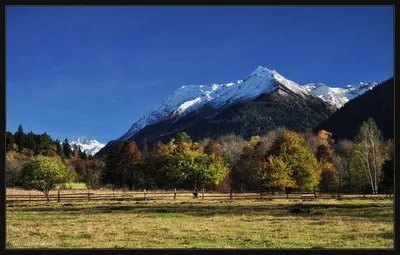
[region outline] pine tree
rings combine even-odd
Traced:
[[[63,143],[63,152],[66,158],[71,158],[72,156],[72,150],[70,146],[67,138],[66,137]]]
[[[33,152],[36,151],[36,147],[37,147],[35,139],[35,134],[33,132],[29,132],[26,136],[26,148],[27,148],[33,151]]]
[[[61,144],[60,140],[57,139],[56,142],[56,149],[57,153],[60,157],[64,157],[63,149]]]
[[[117,141],[113,146],[112,150],[111,151],[108,155],[106,159],[106,168],[104,177],[103,182],[112,184],[114,188],[121,188],[123,183],[123,169],[121,166],[122,157],[121,155],[121,151],[124,144],[120,141]]]
[[[23,148],[24,150],[25,138],[25,134],[22,125],[20,124],[16,133],[14,134],[15,142],[18,147],[19,152],[22,152]]]
[[[192,143],[191,137],[185,132],[181,132],[177,134],[173,142],[173,143],[177,145],[183,143],[183,142]]]
[[[10,132],[6,132],[6,148],[7,152],[12,150],[12,147],[15,142],[14,135]]]
[[[79,158],[83,160],[87,160],[87,155],[85,150],[81,150],[81,148],[79,145],[78,154]]]

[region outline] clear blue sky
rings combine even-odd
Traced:
[[[6,129],[14,133],[20,123],[26,132],[47,133],[53,138],[73,140],[82,135],[105,143],[124,134],[141,115],[158,104],[169,94],[181,85],[219,83],[243,79],[259,65],[276,70],[284,76],[300,84],[322,82],[330,86],[342,86],[371,81],[380,82],[393,76],[393,7],[276,7],[270,6],[238,7],[196,7],[148,6],[110,7],[6,7]]]

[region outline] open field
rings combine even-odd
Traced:
[[[327,199],[311,201],[304,201],[300,199],[291,199],[261,200],[257,199],[239,200],[222,200],[182,198],[178,200],[122,201],[58,202],[9,203],[6,209],[6,248],[13,248],[219,248],[394,248],[394,229],[393,198],[382,197],[373,199]],[[298,212],[291,210],[291,208],[300,208]]]

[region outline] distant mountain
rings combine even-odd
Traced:
[[[217,108],[229,106],[239,101],[247,101],[252,100],[262,94],[270,92],[274,90],[274,82],[280,83],[295,93],[301,95],[307,95],[312,94],[332,105],[336,108],[340,108],[351,99],[373,88],[377,84],[373,82],[356,85],[349,85],[345,88],[331,88],[322,83],[316,84],[309,84],[302,86],[292,81],[287,79],[274,70],[270,70],[259,65],[246,79],[224,84],[196,85],[188,85],[182,86],[169,96],[158,106],[149,112],[144,114],[138,121],[134,123],[128,131],[117,140],[128,140],[140,130],[149,125],[162,121],[176,117],[180,118],[205,106],[217,109]]]
[[[390,78],[382,83],[374,87],[374,88],[355,98],[338,110],[330,117],[315,128],[315,131],[322,129],[326,130],[332,133],[333,137],[336,139],[341,139],[345,138],[350,139],[354,139],[363,121],[365,121],[369,118],[373,118],[386,139],[392,139],[394,136],[394,78]]]
[[[325,101],[329,103],[337,108],[340,108],[349,101],[358,96],[364,93],[369,90],[373,89],[377,84],[376,82],[372,82],[366,83],[361,82],[357,85],[347,85],[346,88],[333,87],[329,87],[322,83],[312,83],[304,85],[304,87],[313,94]]]
[[[83,138],[78,138],[77,141],[73,141],[69,142],[69,143],[72,149],[76,143],[81,149],[85,151],[87,155],[91,155],[93,156],[105,146],[105,144],[103,144],[94,139],[92,139],[90,140],[85,137],[81,137]]]
[[[214,137],[229,133],[235,133],[245,137],[257,134],[262,134],[281,125],[296,131],[310,130],[327,118],[336,110],[357,96],[362,94],[376,86],[376,83],[361,83],[357,85],[349,85],[345,88],[332,88],[322,84],[308,84],[303,86],[284,77],[274,70],[258,66],[246,79],[224,84],[196,85],[186,85],[179,88],[165,99],[161,104],[142,116],[127,132],[116,140],[110,142],[100,151],[99,155],[106,153],[115,141],[134,140],[139,146],[145,143],[152,143],[158,140],[166,141],[180,131],[185,131],[196,140],[205,137]]]
[[[214,137],[232,132],[246,137],[257,134],[261,134],[279,126],[284,126],[300,131],[314,128],[317,124],[331,115],[335,108],[314,95],[302,86],[284,77],[275,71],[260,66],[245,79],[226,84],[196,85],[182,86],[166,99],[162,104],[143,116],[122,136],[118,140],[135,140],[139,146],[145,143],[152,143],[158,140],[166,141],[180,131],[185,131],[196,140],[205,137]],[[111,141],[100,151],[99,155],[106,153],[115,141]]]

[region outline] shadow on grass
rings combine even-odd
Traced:
[[[265,204],[257,203],[253,205],[238,205],[226,203],[224,204],[205,204],[198,202],[189,205],[184,202],[177,204],[158,204],[134,203],[130,204],[114,203],[97,205],[85,204],[64,204],[60,207],[46,206],[13,206],[13,210],[24,212],[36,212],[57,213],[62,212],[74,214],[83,213],[95,214],[114,213],[121,213],[144,214],[144,217],[175,217],[177,213],[182,216],[190,216],[211,217],[219,215],[256,215],[263,216],[268,215],[278,217],[284,217],[297,216],[315,218],[315,217],[334,216],[364,218],[372,221],[389,222],[393,221],[392,205],[372,204],[330,204],[326,203],[314,204],[308,204],[298,203],[289,205],[275,204]],[[290,209],[298,207],[304,209],[305,213],[292,213]]]

